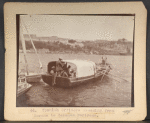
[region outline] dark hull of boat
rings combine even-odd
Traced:
[[[56,77],[56,84],[53,86],[68,87],[76,86],[83,83],[93,82],[97,80],[98,79],[102,79],[100,78],[104,75],[100,73],[99,74],[86,77],[72,78],[60,77]],[[42,77],[43,81],[48,84],[51,85],[52,85],[52,81],[53,79],[52,75],[47,74],[43,74]]]
[[[41,75],[30,75],[26,76],[27,83],[32,84],[32,83],[36,83],[40,82],[41,78],[42,79]]]

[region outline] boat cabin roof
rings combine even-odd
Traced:
[[[95,75],[96,71],[96,64],[94,62],[85,60],[78,60],[74,59],[76,60],[62,60],[65,62],[70,65],[73,64],[74,65],[75,65],[76,69],[75,67],[76,71],[76,77],[84,77],[88,76]],[[57,61],[53,61],[49,63],[50,66],[55,65],[55,62]],[[74,67],[75,66],[71,66],[71,69],[74,69]],[[68,63],[72,63],[70,64]]]
[[[96,64],[94,62],[85,60],[64,60],[64,62],[71,63],[75,64],[77,68],[76,72],[78,73],[76,73],[77,77],[84,77],[88,76],[95,75],[96,71]]]
[[[95,64],[95,63],[91,61],[82,60],[78,60],[74,59],[76,60],[62,60],[65,62],[73,63],[74,64],[78,67],[83,66],[90,66]]]

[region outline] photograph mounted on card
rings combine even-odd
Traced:
[[[5,72],[5,120],[18,121],[22,120],[27,121],[36,121],[40,120],[47,121],[51,120],[54,121],[68,121],[72,120],[79,121],[86,121],[90,120],[99,121],[106,121],[110,120],[121,121],[143,120],[146,116],[146,63],[146,18],[147,12],[142,2],[116,2],[110,3],[105,3],[34,3],[7,3],[4,5],[5,47],[6,47],[5,60],[6,67]],[[119,9],[121,8],[129,8],[127,9]]]

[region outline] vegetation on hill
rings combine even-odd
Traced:
[[[77,41],[72,39],[68,39],[67,43],[62,41],[62,40],[63,39],[61,38],[56,38],[57,40],[50,41],[50,37],[48,41],[37,40],[33,40],[33,42],[37,50],[44,49],[48,49],[50,53],[56,53],[54,52],[65,53],[78,53],[95,54],[104,54],[109,55],[113,54],[116,55],[120,52],[124,50],[125,52],[126,48],[128,48],[132,49],[133,45],[133,43],[123,38],[124,39],[120,39],[117,41],[110,41],[104,40],[86,41],[80,41],[80,43]],[[27,40],[25,41],[26,45],[26,49],[29,50],[33,49],[33,47],[30,40]],[[22,45],[20,40],[19,43],[19,49],[22,49]],[[82,45],[77,45],[79,44],[78,43],[83,45],[81,46]]]

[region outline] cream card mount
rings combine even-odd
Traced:
[[[98,121],[135,121],[144,120],[146,114],[146,27],[147,11],[142,2],[111,2],[71,3],[13,3],[9,2],[4,4],[4,11],[5,45],[6,50],[5,57],[5,99],[4,114],[5,120],[14,121]]]

